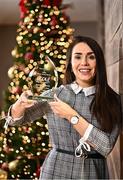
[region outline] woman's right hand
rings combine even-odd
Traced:
[[[13,105],[11,110],[11,114],[13,118],[17,118],[21,117],[24,113],[25,109],[30,107],[34,105],[36,102],[36,101],[28,99],[28,97],[33,95],[31,91],[30,90],[26,90],[28,91],[25,91],[21,94],[19,98]]]

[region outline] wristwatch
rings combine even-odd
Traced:
[[[71,124],[76,125],[79,121],[80,116],[78,115],[74,115],[76,116],[72,116],[72,118],[70,120]]]

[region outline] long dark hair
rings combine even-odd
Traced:
[[[94,83],[96,87],[96,92],[94,97],[90,106],[90,111],[92,112],[92,116],[95,116],[100,124],[101,126],[101,130],[103,130],[106,132],[111,132],[116,125],[119,126],[120,126],[121,120],[120,98],[118,94],[108,85],[107,80],[106,68],[104,56],[103,52],[99,44],[93,39],[89,37],[78,36],[74,38],[72,43],[71,44],[68,49],[67,56],[66,67],[64,79],[64,84],[68,84],[73,82],[74,80],[75,82],[75,76],[72,70],[71,61],[71,59],[72,51],[75,45],[81,42],[83,42],[87,44],[93,51],[95,55],[96,59],[96,73],[94,81]]]

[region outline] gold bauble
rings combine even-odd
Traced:
[[[7,172],[1,169],[0,170],[0,180],[7,180]]]
[[[11,51],[11,55],[14,57],[16,57],[17,53],[17,48],[16,48]]]
[[[8,165],[10,171],[12,171],[16,170],[17,166],[19,162],[19,160],[13,160],[15,161],[11,161]]]
[[[10,67],[8,71],[8,75],[10,79],[14,78],[14,73],[13,73],[16,67],[15,66],[11,66],[13,67]]]

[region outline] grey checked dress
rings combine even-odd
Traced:
[[[79,144],[80,136],[78,132],[74,129],[72,124],[68,120],[60,118],[53,113],[48,103],[46,102],[40,102],[36,104],[32,107],[26,110],[24,117],[17,121],[10,125],[20,125],[28,123],[26,122],[31,122],[40,117],[46,114],[50,137],[52,144],[52,150],[48,154],[45,160],[41,169],[40,179],[45,180],[49,179],[52,180],[57,179],[57,180],[61,179],[65,180],[66,179],[77,179],[75,180],[84,179],[109,179],[107,167],[106,158],[112,149],[117,139],[119,132],[119,128],[115,127],[111,134],[106,133],[100,130],[100,126],[95,118],[92,119],[89,108],[91,102],[94,96],[95,92],[94,87],[90,88],[85,91],[81,88],[77,88],[75,84],[70,84],[63,86],[63,85],[56,89],[56,93],[59,99],[67,103],[72,107],[83,117],[90,123],[94,126],[93,127],[88,137],[88,142],[93,143],[95,148],[94,150],[91,146],[91,153],[99,153],[105,157],[101,159],[97,158],[88,158],[84,159],[83,157],[77,157],[73,154],[74,155],[59,152],[55,149],[61,149],[69,151],[74,152],[76,148]],[[48,90],[43,94],[48,96],[52,96],[52,91]]]

